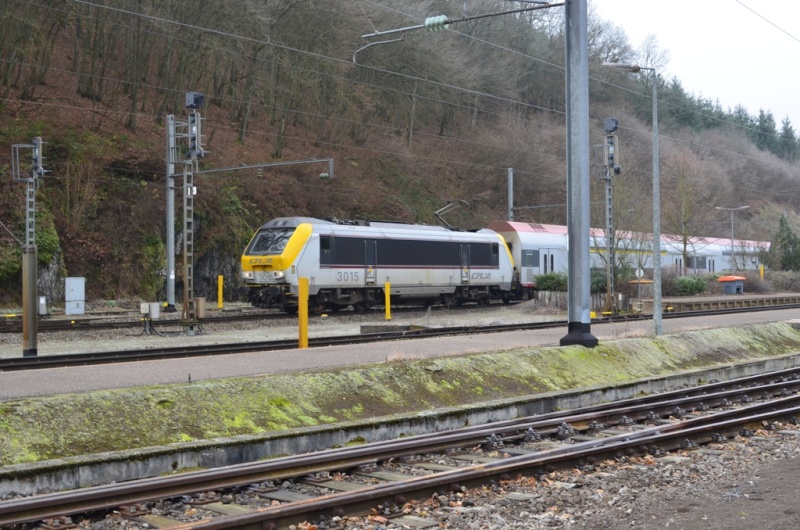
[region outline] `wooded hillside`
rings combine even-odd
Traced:
[[[90,298],[163,298],[165,255],[165,116],[185,120],[184,97],[189,90],[204,93],[202,169],[334,157],[335,179],[319,180],[326,167],[311,164],[197,175],[195,291],[213,296],[217,274],[226,276],[226,293],[235,293],[239,255],[256,227],[273,217],[295,215],[437,223],[434,212],[453,200],[468,203],[446,215],[450,225],[474,229],[507,216],[507,168],[514,169],[516,220],[561,224],[566,223],[564,40],[563,8],[543,9],[452,24],[447,31],[408,31],[398,41],[364,46],[401,35],[365,40],[363,34],[421,24],[425,17],[444,13],[450,17],[521,9],[531,5],[505,1],[297,0],[191,2],[186,0],[7,0],[0,7],[0,155],[7,176],[0,184],[0,302],[15,303],[20,289],[20,239],[24,240],[25,184],[11,180],[11,144],[26,144],[41,135],[49,176],[42,178],[37,195],[37,243],[47,292],[58,292],[58,277],[85,276]],[[658,82],[663,232],[728,237],[731,218],[714,206],[750,205],[737,218],[737,237],[771,240],[784,210],[792,227],[800,202],[796,187],[798,142],[791,123],[783,119],[780,128],[767,108],[753,117],[742,108],[722,109],[715,101],[687,94],[678,79],[621,74],[600,66],[605,60],[663,68],[664,54],[655,43],[635,51],[620,28],[590,15],[590,92],[593,146],[604,142],[603,117],[618,118],[621,174],[615,178],[615,217],[619,230],[651,230],[651,83]],[[604,183],[593,178],[593,226],[604,226]],[[179,193],[175,232],[180,236],[182,223]],[[601,149],[595,159],[600,177]]]

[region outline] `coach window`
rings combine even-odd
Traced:
[[[538,267],[539,265],[538,260],[539,256],[538,251],[532,250],[523,250],[522,262],[523,260],[522,267]]]
[[[328,265],[332,264],[331,237],[329,236],[320,236],[320,265]]]

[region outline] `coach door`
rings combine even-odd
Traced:
[[[543,272],[545,274],[555,272],[555,249],[542,249],[541,252],[542,252]]]
[[[377,251],[376,246],[376,240],[365,240],[365,283],[368,285],[374,285],[376,280]]]
[[[469,278],[470,270],[469,272],[470,262],[470,246],[467,244],[461,244],[461,283],[469,283]]]

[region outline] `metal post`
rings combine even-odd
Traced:
[[[166,120],[167,131],[166,146],[166,179],[166,260],[167,264],[166,269],[167,276],[166,280],[167,302],[166,312],[175,312],[175,225],[175,208],[174,201],[175,181],[176,141],[176,127],[174,115],[167,115]]]
[[[566,0],[566,99],[567,143],[568,225],[569,246],[568,265],[568,334],[560,340],[560,345],[580,345],[594,348],[598,343],[597,339],[591,335],[589,249],[590,239],[589,212],[590,162],[589,149],[588,44],[587,21],[587,0]]]
[[[616,118],[608,118],[604,120],[607,135],[604,147],[605,163],[603,169],[604,179],[606,183],[606,227],[605,231],[606,249],[606,298],[606,311],[616,315],[615,286],[615,268],[616,262],[615,252],[616,248],[615,233],[613,218],[613,193],[612,176],[617,173],[619,167],[616,162],[616,137],[615,132],[618,127]]]
[[[604,66],[630,73],[638,73],[644,70],[652,71],[652,92],[653,146],[652,150],[653,166],[653,289],[653,311],[654,331],[655,335],[660,335],[662,330],[661,257],[660,211],[660,186],[659,169],[657,91],[658,76],[655,68],[643,67],[618,63],[605,62]]]
[[[652,67],[652,81],[653,85],[652,92],[653,108],[652,113],[653,145],[652,149],[653,165],[653,310],[654,332],[656,336],[662,334],[662,283],[660,221],[660,188],[659,165],[658,134],[657,76],[656,70]]]
[[[298,349],[304,349],[308,348],[308,308],[309,286],[309,279],[305,277],[298,278],[298,318],[299,334]]]
[[[23,357],[38,356],[37,338],[38,324],[36,311],[37,277],[37,250],[35,245],[27,245],[23,248],[22,261],[23,319]]]
[[[734,254],[734,214],[732,209],[731,212],[731,258],[732,270],[733,272]]]
[[[38,275],[37,264],[37,249],[35,241],[35,195],[37,184],[36,174],[32,174],[26,185],[26,242],[23,248],[23,261],[22,265],[23,281],[23,357],[38,356],[38,341],[37,292]]]
[[[613,313],[615,305],[613,300],[614,294],[614,247],[615,243],[612,206],[613,198],[612,180],[607,166],[605,170],[606,192],[606,228],[605,232],[606,244],[606,275],[607,287],[606,285],[607,294],[606,307],[608,311]]]
[[[731,216],[731,243],[730,266],[732,273],[735,269],[735,253],[734,230],[734,211],[741,210],[749,208],[748,204],[740,207],[730,208],[720,207],[716,207],[717,210],[725,210],[730,212]]]
[[[513,168],[508,168],[507,172],[508,178],[508,221],[511,222],[513,221]]]
[[[391,318],[391,285],[389,281],[386,281],[384,286],[385,302],[385,320],[390,322]]]
[[[196,321],[196,315],[193,286],[194,241],[193,210],[194,195],[193,176],[192,172],[189,167],[191,162],[184,163],[183,178],[184,188],[183,199],[183,233],[184,245],[183,250],[184,280],[184,304],[182,317],[191,321]]]
[[[25,242],[22,246],[22,294],[23,316],[23,357],[34,356],[38,355],[37,340],[38,326],[37,303],[37,253],[35,233],[36,206],[35,202],[38,185],[38,178],[46,173],[42,165],[44,160],[42,150],[43,143],[41,137],[34,137],[32,144],[12,144],[12,180],[20,182],[24,182],[26,186],[25,209]],[[27,175],[23,177],[22,166],[20,159],[20,149],[32,149],[32,164]]]

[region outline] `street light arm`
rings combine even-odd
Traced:
[[[654,332],[657,337],[662,331],[662,300],[661,241],[660,190],[658,131],[658,116],[657,73],[655,68],[611,62],[603,62],[602,66],[628,73],[639,73],[643,71],[651,71],[653,76],[652,91],[652,161],[653,169],[652,173],[653,185],[653,272],[653,312]]]
[[[456,19],[445,18],[444,23],[451,24],[510,14],[516,14],[555,7],[564,6],[564,2],[557,3],[539,2],[525,2],[528,3],[534,3],[539,4],[533,7],[528,7],[514,10],[463,17]],[[426,24],[418,24],[411,26],[383,31],[377,31],[372,33],[361,35],[362,39],[388,35],[427,28]]]
[[[655,73],[655,68],[648,67],[644,67],[637,65],[631,65],[622,63],[610,62],[603,62],[601,66],[613,69],[629,73],[638,73],[642,71],[650,71]]]

